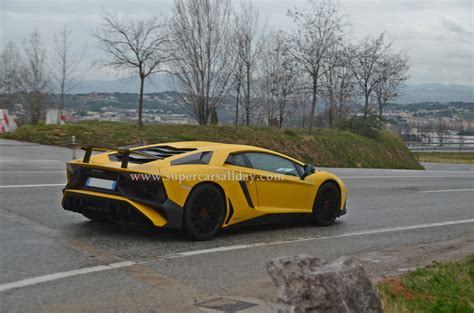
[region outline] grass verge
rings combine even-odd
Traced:
[[[419,162],[426,162],[443,163],[466,164],[474,164],[474,153],[469,152],[463,153],[459,153],[455,152],[451,153],[424,153],[420,152],[415,154]]]
[[[51,145],[64,145],[71,141],[71,136],[75,135],[79,143],[89,144],[119,146],[142,142],[147,143],[154,143],[201,140],[254,145],[277,151],[317,166],[413,169],[423,169],[412,154],[397,136],[387,133],[381,133],[374,138],[368,138],[345,131],[334,129],[317,129],[309,136],[306,130],[294,129],[279,129],[259,127],[241,127],[237,130],[230,126],[163,125],[153,124],[145,125],[141,130],[136,130],[135,125],[122,122],[79,122],[62,125],[41,125],[33,126],[29,125],[18,128],[15,132],[1,135],[2,138]]]
[[[403,313],[407,312],[416,313],[426,312],[435,313],[470,313],[474,312],[474,254],[462,261],[433,265],[425,268],[421,268],[414,271],[395,278],[388,278],[377,286],[378,293],[381,297],[385,313]]]

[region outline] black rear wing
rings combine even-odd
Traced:
[[[100,151],[105,152],[114,151],[122,154],[121,168],[127,168],[128,166],[130,154],[145,156],[149,158],[160,160],[163,158],[149,153],[138,151],[131,150],[126,147],[119,147],[99,146],[85,145],[75,144],[71,146],[74,148],[79,148],[85,151],[82,163],[89,163],[93,152],[96,151]]]

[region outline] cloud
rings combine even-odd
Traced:
[[[473,36],[473,32],[466,29],[461,26],[455,22],[444,18],[442,18],[442,24],[446,30],[447,30],[457,35],[465,37],[471,37]]]
[[[397,0],[392,1],[380,0],[339,0],[341,12],[353,27],[352,35],[356,38],[362,38],[368,35],[375,36],[381,32],[386,31],[388,37],[395,40],[395,48],[407,51],[411,58],[410,82],[419,84],[433,82],[473,85],[473,54],[472,45],[473,39],[472,16],[473,0]],[[90,60],[101,57],[103,52],[99,49],[90,34],[99,25],[101,11],[106,10],[135,17],[169,13],[174,0],[0,0],[0,49],[10,40],[21,46],[23,38],[27,37],[34,28],[38,28],[48,48],[53,46],[53,34],[65,24],[71,29],[75,48],[81,51],[86,43]],[[251,0],[259,11],[261,22],[266,24],[267,30],[272,29],[290,30],[294,25],[286,15],[287,8],[309,8],[308,0]],[[99,78],[106,79],[114,77],[98,67],[88,73],[88,78]]]

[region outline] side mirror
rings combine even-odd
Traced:
[[[304,170],[304,172],[302,176],[301,177],[302,181],[303,180],[308,176],[315,172],[315,168],[311,165],[309,164],[305,164],[303,168]]]

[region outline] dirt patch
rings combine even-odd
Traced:
[[[398,295],[402,295],[407,299],[412,299],[414,298],[414,294],[408,290],[406,288],[399,277],[392,277],[388,278],[385,278],[383,281],[388,287],[392,293]]]

